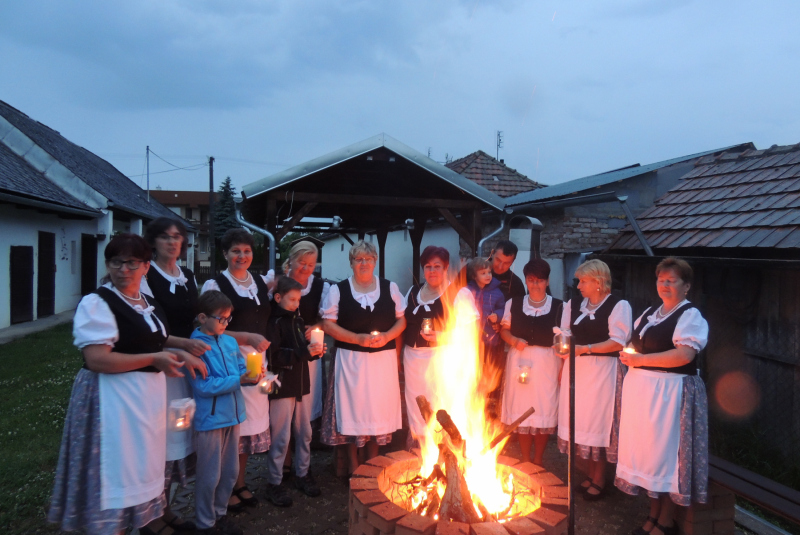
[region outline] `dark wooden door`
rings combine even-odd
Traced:
[[[10,251],[10,323],[14,324],[33,320],[33,246],[11,246]]]
[[[37,265],[38,269],[37,282],[37,318],[47,317],[54,314],[55,302],[55,285],[56,267],[55,234],[47,232],[38,232],[38,258]]]
[[[97,240],[94,235],[81,234],[81,263],[80,267],[81,273],[81,295],[84,296],[94,291],[97,287]]]

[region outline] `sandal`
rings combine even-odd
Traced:
[[[606,486],[602,487],[598,486],[593,481],[583,494],[584,501],[592,502],[600,500],[604,496],[606,492],[607,488]],[[589,493],[588,490],[593,488],[599,492],[596,494]]]
[[[631,535],[649,535],[650,531],[657,525],[658,519],[651,516],[648,516],[645,523],[649,522],[653,524],[653,526],[649,531],[640,526],[635,529],[631,532]]]
[[[163,526],[159,529],[155,530],[145,526],[139,528],[139,533],[142,535],[172,535],[176,532],[169,524],[165,522]],[[164,532],[168,529],[169,531]]]
[[[237,513],[243,511],[245,507],[241,500],[237,497],[240,501],[236,502],[238,503],[231,504],[229,499],[229,502],[227,506],[227,512],[230,513]],[[234,497],[233,495],[232,498]]]
[[[258,505],[258,500],[253,494],[247,486],[248,485],[244,485],[240,487],[233,489],[233,493],[240,501],[243,506],[248,506],[252,507]],[[242,496],[242,492],[246,492],[250,493],[250,497],[246,497]]]
[[[587,479],[582,482],[583,483],[578,484],[573,487],[574,491],[583,493],[591,486],[592,482],[591,478],[587,478]]]
[[[166,519],[166,517],[162,517],[165,523],[172,528],[175,532],[189,532],[197,530],[194,521],[186,520],[173,513],[174,516],[169,520]]]
[[[663,535],[678,535],[679,532],[678,527],[675,523],[670,527],[666,527],[659,524],[657,522],[653,529],[657,528],[661,531]]]

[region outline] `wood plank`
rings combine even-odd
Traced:
[[[285,221],[275,235],[276,242],[279,242],[284,237],[312,210],[319,204],[315,202],[307,202],[287,221]]]
[[[448,199],[399,197],[364,195],[331,194],[325,193],[294,192],[293,196],[294,202],[313,202],[331,204],[379,206],[422,207],[438,208],[442,207],[450,209],[467,209],[480,208],[484,205],[479,202]],[[267,199],[284,200],[285,191],[273,191],[268,194]]]
[[[474,236],[456,217],[449,209],[439,207],[438,211],[458,234],[463,239],[469,244],[472,244],[474,240]]]

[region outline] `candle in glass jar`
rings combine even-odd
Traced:
[[[529,380],[530,368],[529,366],[519,366],[518,382],[522,384],[527,384]]]
[[[432,334],[432,319],[430,318],[425,318],[422,320],[421,329],[422,333],[428,335]]]
[[[381,333],[378,331],[372,331],[370,334],[373,336],[377,336]]]
[[[316,328],[311,331],[311,338],[310,340],[311,344],[323,343],[324,337],[324,333],[321,329],[317,328]]]
[[[623,350],[624,353],[631,354],[636,353],[635,349],[631,347],[625,347]]]
[[[262,371],[263,362],[262,358],[262,354],[257,352],[252,352],[247,354],[246,360],[246,364],[248,373],[248,377],[253,378],[257,377]]]

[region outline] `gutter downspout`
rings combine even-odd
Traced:
[[[626,215],[627,218],[639,240],[647,256],[653,257],[654,254],[645,237],[626,202],[628,196],[617,196],[617,199]]]
[[[276,241],[274,236],[268,231],[246,221],[241,212],[241,200],[236,200],[235,205],[235,218],[241,225],[268,238],[269,242],[269,269],[271,269],[275,272],[276,267],[275,263],[276,253]]]
[[[499,228],[483,238],[479,241],[476,254],[484,258],[483,250],[483,246],[486,241],[497,235],[504,230],[506,222],[507,217],[505,214],[501,220]]]

